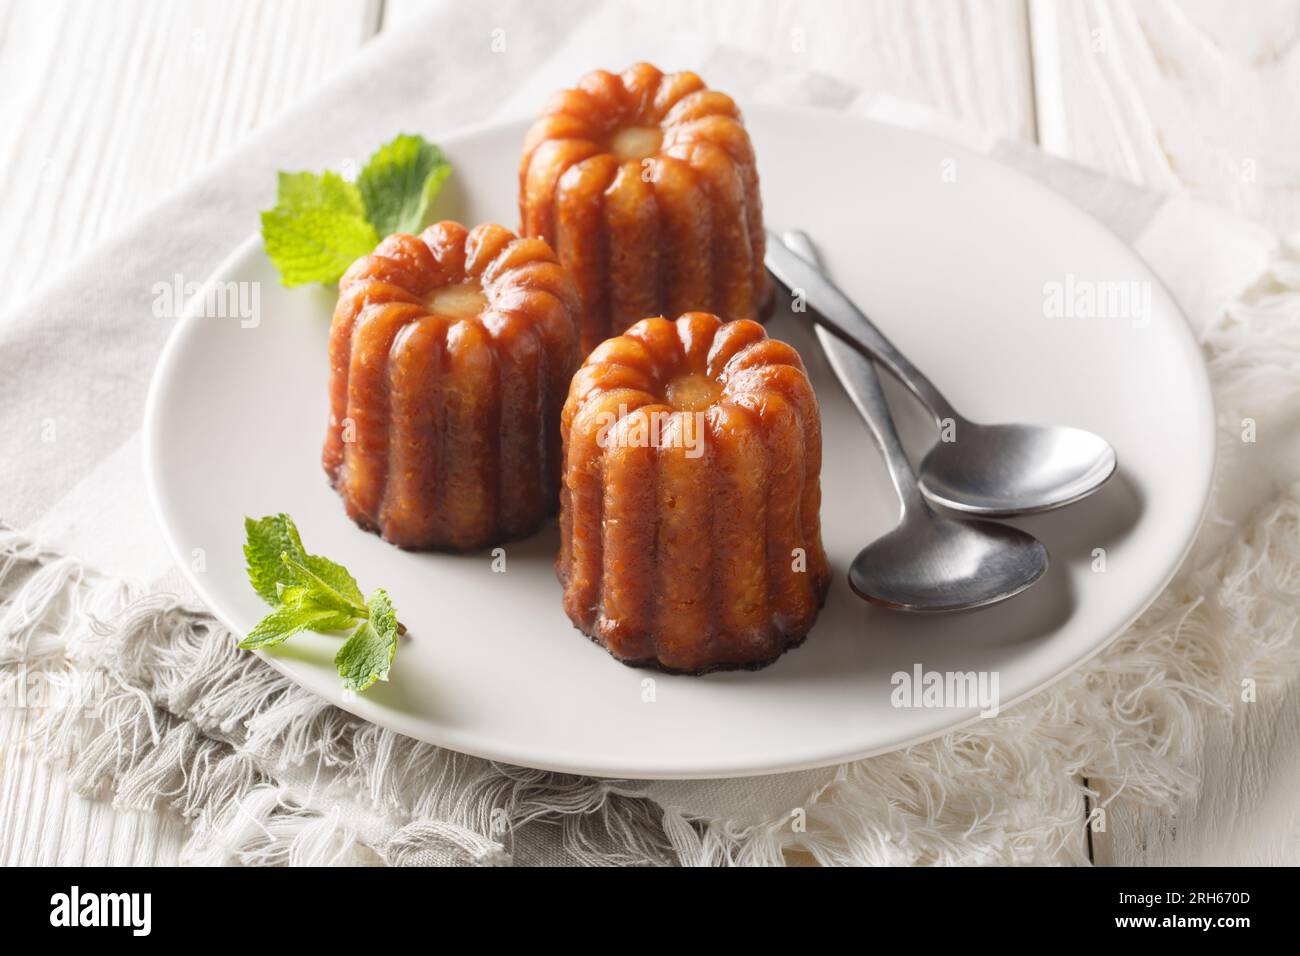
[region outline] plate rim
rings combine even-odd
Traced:
[[[1203,481],[1197,495],[1200,503],[1194,518],[1182,522],[1180,546],[1156,584],[1121,624],[1075,659],[1020,694],[999,703],[999,712],[1009,710],[1067,677],[1110,646],[1156,601],[1185,563],[1207,515],[1218,468],[1216,407],[1207,367],[1187,315],[1176,298],[1139,252],[1115,231],[1064,196],[1008,163],[933,134],[832,109],[755,103],[745,107],[745,113],[783,115],[789,120],[810,114],[868,126],[941,144],[950,152],[993,165],[1099,227],[1139,264],[1149,280],[1160,286],[1181,322],[1175,334],[1195,371],[1198,395],[1208,411],[1202,423],[1208,435],[1206,462],[1202,462]],[[562,753],[551,753],[551,760],[520,753],[504,740],[497,747],[467,746],[453,730],[437,740],[396,725],[399,721],[364,712],[368,705],[362,697],[337,699],[315,689],[278,657],[260,650],[253,652],[296,685],[355,716],[422,742],[486,759],[532,768],[611,779],[628,778],[651,780],[724,779],[813,770],[877,756],[963,730],[982,718],[976,712],[933,731],[868,748],[842,749],[833,754],[819,753],[801,761],[785,761],[781,765],[705,767],[692,763],[647,768],[633,765],[592,767]],[[235,246],[211,271],[168,334],[151,377],[144,406],[142,452],[146,488],[152,510],[173,561],[208,612],[234,634],[241,633],[190,565],[175,535],[161,487],[163,481],[157,436],[164,383],[187,335],[198,325],[200,308],[210,287],[251,256],[264,255],[260,233],[255,231]],[[514,125],[526,128],[527,120],[511,118],[466,125],[439,139],[446,146]]]

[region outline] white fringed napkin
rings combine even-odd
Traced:
[[[1206,724],[1233,710],[1242,676],[1276,687],[1297,674],[1296,608],[1300,601],[1300,252],[1298,246],[1192,200],[1153,195],[1044,157],[1028,147],[971,137],[922,109],[865,97],[828,78],[776,69],[752,57],[667,34],[653,20],[619,30],[606,21],[626,14],[570,3],[581,30],[565,34],[565,4],[520,2],[440,10],[419,25],[369,47],[343,77],[109,243],[83,255],[62,277],[0,321],[0,455],[5,474],[0,535],[0,695],[59,694],[65,705],[23,713],[24,745],[64,767],[73,787],[124,808],[177,815],[187,827],[182,859],[198,863],[778,863],[804,854],[824,863],[962,863],[1087,861],[1081,809],[1085,790],[1165,810],[1198,784],[1190,761]],[[1136,246],[1181,302],[1205,348],[1222,423],[1217,488],[1207,524],[1179,576],[1136,625],[1083,669],[1000,717],[908,750],[823,771],[728,781],[659,782],[603,781],[503,766],[429,747],[361,722],[303,691],[234,646],[234,638],[197,607],[171,566],[143,492],[138,428],[148,379],[171,324],[151,315],[152,286],[157,281],[200,280],[256,225],[256,211],[270,203],[278,168],[316,168],[363,154],[401,128],[431,135],[484,119],[484,104],[498,104],[497,116],[526,114],[585,69],[639,59],[692,67],[739,98],[832,106],[958,138],[1056,187]],[[425,36],[489,37],[500,22],[510,24],[508,53],[489,57],[473,44],[441,44],[431,58]],[[35,850],[0,845],[0,859],[37,859]],[[1256,419],[1257,443],[1239,440],[1245,417]],[[807,825],[791,826],[798,807]]]

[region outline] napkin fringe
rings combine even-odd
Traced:
[[[220,623],[164,594],[147,595],[94,573],[10,527],[0,528],[0,692],[38,683],[46,695],[57,687],[57,700],[39,700],[24,743],[65,768],[75,792],[92,797],[111,795],[114,806],[126,810],[171,810],[192,825],[183,862],[324,865],[346,863],[501,865],[537,858],[536,844],[559,843],[567,863],[657,865],[674,862],[658,807],[638,793],[636,785],[512,767],[433,747],[361,720],[297,686],[253,655],[236,650],[234,637]]]

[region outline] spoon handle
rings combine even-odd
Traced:
[[[873,363],[846,342],[818,324],[814,330],[836,376],[872,433],[884,456],[891,478],[902,501],[903,513],[926,507],[910,462],[905,453]],[[815,247],[805,233],[792,231],[783,234],[779,239],[786,247],[815,267],[820,265]]]
[[[842,340],[848,342],[854,350],[879,361],[909,389],[931,412],[941,427],[945,419],[960,420],[957,413],[929,379],[913,365],[828,277],[813,260],[808,260],[781,237],[769,232],[765,256],[765,265],[783,284],[793,290],[801,290],[819,318],[818,327],[827,326]]]

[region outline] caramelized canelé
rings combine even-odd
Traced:
[[[821,432],[818,404],[798,353],[788,344],[769,338],[753,320],[724,323],[712,314],[691,312],[675,321],[649,317],[595,349],[574,377],[563,412],[564,472],[561,493],[561,552],[556,562],[566,611],[573,623],[623,662],[681,672],[763,666],[803,639],[816,619],[830,580],[819,524]]]
[[[403,548],[464,550],[493,544],[533,532],[557,506],[560,468],[560,411],[577,361],[578,298],[571,278],[544,240],[519,238],[500,225],[480,225],[471,230],[453,222],[439,222],[417,236],[395,234],[382,241],[373,254],[358,260],[342,278],[329,341],[331,411],[323,456],[324,467],[353,520]]]
[[[752,147],[735,102],[688,71],[668,74],[641,62],[618,74],[596,70],[581,79],[576,88],[557,93],[527,134],[520,169],[521,234],[545,238],[574,276],[584,305],[581,338],[583,353],[646,316],[699,309],[714,311],[732,320],[760,318],[771,301],[772,287],[763,265],[764,233],[757,171]]]

